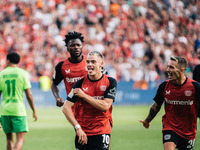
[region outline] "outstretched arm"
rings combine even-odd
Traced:
[[[149,128],[150,124],[150,123],[154,118],[160,110],[162,104],[160,104],[160,105],[155,102],[151,107],[148,115],[145,120],[140,120],[141,123],[143,123],[143,125],[145,128]]]
[[[63,98],[60,98],[59,91],[59,90],[58,86],[53,83],[55,82],[52,82],[51,89],[54,96],[56,100],[56,105],[59,107],[63,106],[64,102],[63,103]]]
[[[30,89],[25,89],[25,91],[26,97],[31,108],[33,112],[33,117],[35,118],[35,122],[37,120],[37,116],[33,102],[33,97]]]

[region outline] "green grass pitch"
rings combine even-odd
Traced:
[[[110,150],[161,150],[163,149],[161,129],[162,128],[161,119],[163,112],[163,108],[152,122],[149,129],[145,129],[139,121],[140,119],[144,119],[148,113],[150,106],[114,106],[113,111],[113,116],[114,126],[111,135],[111,141]],[[74,139],[75,133],[72,127],[65,118],[62,112],[62,108],[56,108],[56,106],[53,108],[37,108],[38,117],[38,121],[36,122],[33,121],[32,114],[30,110],[28,110],[28,117],[29,127],[30,131],[26,135],[25,143],[23,149],[24,150],[75,150],[74,145]],[[1,127],[0,129],[0,150],[6,150],[6,139]],[[199,129],[200,125],[198,120],[198,129],[197,133],[195,146],[194,150],[200,150],[200,133]]]

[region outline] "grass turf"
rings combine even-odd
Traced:
[[[140,150],[163,150],[162,140],[161,127],[162,129],[161,118],[163,114],[163,108],[159,113],[153,120],[149,129],[145,129],[139,121],[140,119],[144,119],[148,113],[150,106],[114,106],[113,112],[113,116],[114,126],[111,135],[111,141],[110,150],[134,150],[132,149]],[[74,139],[75,133],[72,127],[65,118],[62,112],[62,108],[55,108],[37,108],[38,117],[38,121],[36,122],[33,121],[32,114],[30,110],[28,110],[28,119],[30,132],[26,134],[26,138],[23,149],[26,150],[65,150],[74,150]],[[6,149],[6,139],[1,127],[0,129],[0,150]],[[197,132],[195,147],[194,150],[199,150],[200,144],[200,131]],[[199,122],[198,127],[199,129]]]

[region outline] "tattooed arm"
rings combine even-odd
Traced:
[[[150,124],[150,123],[160,110],[162,104],[160,104],[160,105],[155,102],[151,107],[148,115],[145,120],[140,120],[141,123],[143,123],[143,125],[145,128],[149,128]]]

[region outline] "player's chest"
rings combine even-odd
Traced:
[[[63,65],[61,69],[62,75],[65,77],[74,77],[83,76],[87,74],[87,71],[85,66],[78,64],[76,65]]]
[[[170,100],[181,100],[179,101],[188,100],[194,100],[195,93],[195,89],[191,86],[184,86],[186,87],[178,86],[173,86],[169,87],[165,88],[165,89],[163,94],[165,99]]]
[[[94,97],[95,96],[100,96],[95,98],[97,99],[102,99],[106,90],[108,87],[107,83],[105,82],[84,82],[82,85],[81,89],[87,94]]]

